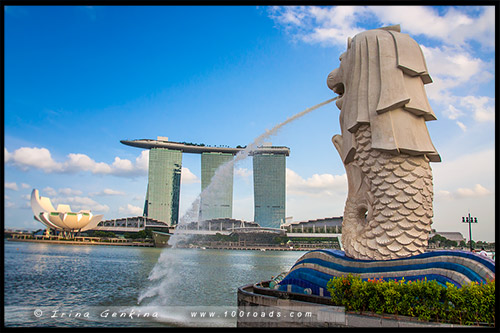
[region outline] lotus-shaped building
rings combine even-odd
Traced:
[[[85,231],[96,227],[98,223],[102,220],[103,215],[94,215],[88,210],[81,210],[78,212],[72,212],[69,205],[59,204],[55,210],[49,198],[45,197],[40,197],[38,189],[33,189],[31,196],[31,205],[35,219],[43,223],[47,228],[67,232],[76,232]]]

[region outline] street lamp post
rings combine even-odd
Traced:
[[[469,225],[469,236],[470,250],[472,253],[473,247],[472,249],[472,244],[471,227],[471,223],[477,223],[477,217],[471,217],[469,212],[468,217],[462,217],[462,223],[468,223]]]

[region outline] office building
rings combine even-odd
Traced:
[[[200,208],[200,221],[222,218],[232,218],[233,184],[234,167],[232,163],[226,164],[232,161],[234,156],[230,153],[210,152],[203,152],[201,155],[201,188],[202,192]],[[210,184],[216,172],[222,165],[225,165],[216,181],[207,189]]]
[[[146,139],[132,140],[121,140],[122,144],[150,150],[149,161],[148,183],[144,211],[144,216],[167,223],[170,227],[176,225],[179,219],[179,204],[182,161],[182,153],[192,153],[201,154],[201,184],[202,194],[198,221],[226,218],[232,218],[233,198],[233,181],[234,167],[232,163],[228,164],[242,148],[220,147],[206,146],[202,144],[183,143],[170,141],[165,137],[158,137],[157,140]],[[281,223],[285,222],[286,180],[286,156],[289,156],[290,149],[286,147],[274,147],[270,144],[265,144],[249,154],[253,156],[254,182],[254,221],[264,227],[279,228]],[[206,190],[215,174],[217,169],[223,165],[227,165],[224,173],[219,174],[217,181]]]
[[[285,147],[263,147],[253,153],[253,168],[254,190],[254,221],[262,227],[275,228],[280,228],[280,224],[285,222],[286,214],[286,158],[289,154],[289,149]]]
[[[165,222],[170,226],[172,226],[178,223],[179,213],[180,185],[182,162],[182,152],[178,150],[172,150],[164,148],[151,148],[149,155],[149,162],[148,183],[145,208],[145,216],[154,219]]]
[[[182,153],[189,153],[201,154],[201,166],[202,174],[201,185],[203,191],[210,183],[212,178],[219,167],[232,159],[243,148],[219,147],[213,147],[202,144],[183,143],[171,141],[166,137],[159,137],[155,140],[148,139],[130,140],[121,140],[120,142],[126,145],[150,150],[149,159],[148,183],[144,208],[144,216],[164,222],[171,226],[177,225],[179,218],[180,183],[182,164]],[[217,185],[210,191],[206,191],[201,200],[199,220],[207,220],[232,217],[233,175],[233,165],[218,180]]]

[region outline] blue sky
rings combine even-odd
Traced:
[[[339,65],[338,56],[345,51],[347,38],[367,29],[398,24],[421,45],[433,83],[426,86],[427,95],[439,120],[427,123],[433,141],[444,162],[431,164],[434,172],[434,228],[440,231],[460,231],[468,238],[468,227],[460,221],[470,212],[480,222],[473,226],[473,238],[494,241],[495,158],[495,102],[494,98],[495,10],[494,6],[456,7],[342,6],[338,7],[172,6],[8,6],[4,8],[5,26],[5,114],[4,119],[5,227],[36,229],[43,226],[33,219],[28,197],[34,187],[57,203],[70,204],[74,210],[91,208],[94,213],[104,214],[105,219],[141,215],[147,183],[147,151],[123,145],[120,140],[167,136],[170,140],[232,146],[249,144],[263,132],[299,112],[335,96],[326,86],[327,74]],[[267,141],[290,147],[291,153],[287,160],[287,215],[297,221],[342,215],[347,189],[345,170],[330,140],[333,135],[340,133],[337,107],[331,103],[291,123]],[[248,158],[235,166],[233,218],[253,221],[252,162]],[[181,215],[200,192],[200,155],[184,154],[181,190]]]

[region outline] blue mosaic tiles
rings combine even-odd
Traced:
[[[326,288],[327,283],[332,277],[350,274],[358,275],[364,280],[370,279],[399,280],[411,281],[425,279],[434,280],[443,285],[450,282],[458,287],[473,281],[480,283],[495,278],[495,262],[490,259],[468,251],[448,250],[428,252],[411,257],[389,260],[359,260],[347,257],[343,251],[326,249],[307,252],[296,262],[286,276],[279,284],[278,290],[312,294],[329,297],[330,295]]]

